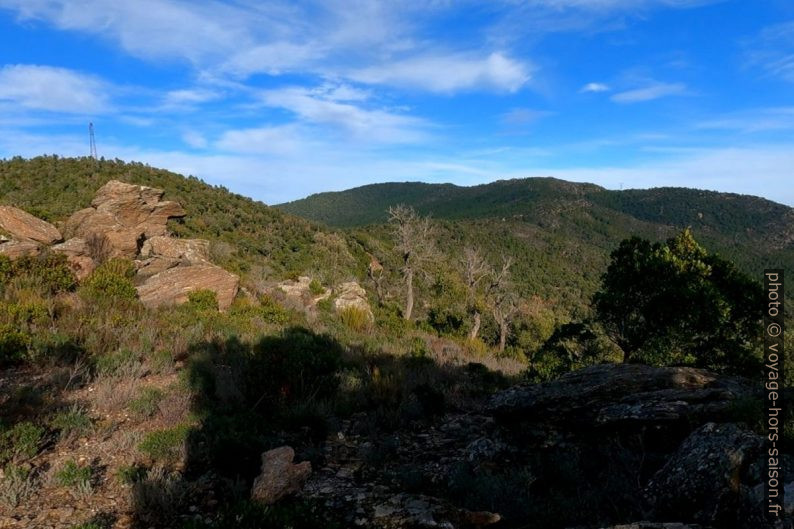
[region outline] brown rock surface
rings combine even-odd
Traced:
[[[155,308],[159,306],[184,303],[188,298],[189,293],[198,290],[208,289],[216,293],[220,310],[225,310],[230,306],[237,292],[239,284],[239,277],[213,264],[197,264],[171,268],[150,277],[141,285],[137,287],[139,298],[144,305],[150,308]]]
[[[199,263],[209,261],[209,241],[201,239],[180,239],[162,236],[155,236],[146,240],[141,249],[141,258],[160,257],[186,261],[190,263]]]
[[[288,446],[283,446],[263,453],[262,458],[261,473],[254,481],[251,494],[251,498],[267,505],[273,504],[285,497],[299,492],[312,472],[311,464],[307,461],[293,464],[294,450]]]
[[[334,307],[337,313],[341,312],[349,308],[353,308],[363,311],[372,322],[374,319],[367,297],[366,291],[357,282],[353,281],[340,284],[336,289],[337,294],[334,300]]]
[[[123,183],[115,180],[109,182],[99,189],[91,203],[92,207],[81,210],[72,215],[66,222],[64,231],[71,236],[81,237],[87,240],[93,237],[104,236],[110,248],[110,257],[135,257],[146,238],[165,235],[167,219],[184,216],[185,212],[178,203],[160,200],[164,193],[161,189]]]
[[[56,245],[51,248],[52,252],[64,253],[67,257],[67,262],[78,280],[82,280],[88,276],[95,268],[96,264],[90,255],[88,244],[86,240],[81,238],[71,238],[64,242]]]
[[[26,212],[18,208],[11,206],[0,206],[0,229],[6,232],[16,239],[27,241],[32,241],[48,245],[62,240],[61,234],[53,225]]]
[[[0,242],[0,255],[4,255],[12,260],[20,257],[38,255],[41,250],[40,246],[34,242],[30,241],[7,240],[4,242]]]

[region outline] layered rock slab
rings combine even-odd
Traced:
[[[231,304],[239,288],[239,277],[217,266],[206,263],[171,268],[150,277],[141,285],[136,287],[140,301],[149,308],[180,304],[188,300],[188,295],[192,292],[199,290],[210,290],[215,292],[220,310],[226,310]]]

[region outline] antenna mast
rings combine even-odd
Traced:
[[[95,137],[93,124],[91,121],[89,124],[89,129],[90,151],[90,157],[96,160],[97,159],[97,155]]]

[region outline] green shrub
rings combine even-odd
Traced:
[[[259,300],[261,306],[260,313],[265,322],[273,324],[282,325],[289,321],[289,313],[271,297],[266,295],[262,295]]]
[[[0,285],[10,285],[15,279],[18,285],[34,287],[52,293],[71,291],[76,285],[76,279],[67,262],[64,254],[46,252],[38,256],[30,256],[22,257],[13,261],[4,256],[0,256]]]
[[[130,485],[138,482],[146,478],[147,472],[145,467],[138,465],[124,465],[119,468],[116,475],[119,482],[126,485]]]
[[[92,427],[92,423],[84,408],[75,404],[67,410],[60,412],[54,416],[50,423],[51,427],[59,431],[60,438],[65,439],[80,435],[89,432]]]
[[[3,470],[3,475],[0,481],[0,503],[12,508],[16,507],[29,497],[35,489],[35,482],[29,469],[14,465],[7,465]]]
[[[309,284],[309,290],[312,295],[318,296],[324,293],[325,289],[321,283],[316,279],[312,279]]]
[[[176,463],[178,459],[184,455],[185,443],[191,430],[190,426],[183,424],[169,429],[150,432],[138,446],[139,450],[153,460],[165,463]]]
[[[92,471],[90,467],[76,463],[73,459],[68,459],[55,474],[55,482],[60,486],[71,488],[75,490],[80,496],[86,496],[90,494],[92,490],[91,480],[92,476]]]
[[[44,429],[28,421],[24,421],[16,424],[0,433],[0,461],[5,462],[20,459],[29,459],[36,455],[42,443],[44,434]]]
[[[365,332],[369,330],[372,322],[369,313],[360,307],[350,306],[342,310],[339,315],[340,319],[345,326],[354,331],[359,332]]]
[[[80,295],[91,301],[101,301],[105,300],[120,301],[131,301],[137,299],[137,292],[132,281],[135,271],[135,266],[131,261],[123,259],[111,259],[96,268],[80,287]]]
[[[131,411],[137,415],[144,418],[152,417],[158,411],[158,405],[163,398],[163,392],[157,388],[147,387],[142,389],[140,395],[130,402],[129,406]]]
[[[0,366],[11,364],[21,361],[26,357],[28,346],[31,340],[31,335],[25,332],[21,332],[14,324],[0,324]]]
[[[214,291],[206,289],[191,291],[188,295],[188,301],[186,305],[188,308],[199,312],[212,311],[218,311],[219,306],[218,305],[217,296]]]
[[[95,370],[98,376],[109,376],[113,377],[127,374],[141,369],[140,361],[137,354],[128,349],[124,349],[98,356],[95,360]]]

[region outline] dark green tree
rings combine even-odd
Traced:
[[[655,243],[636,237],[624,240],[611,255],[611,263],[603,277],[601,290],[594,295],[593,302],[597,317],[611,339],[624,351],[624,362],[641,362],[658,365],[688,365],[735,372],[748,372],[760,359],[762,290],[760,285],[736,269],[733,264],[707,252],[697,242],[688,228],[663,244]]]

